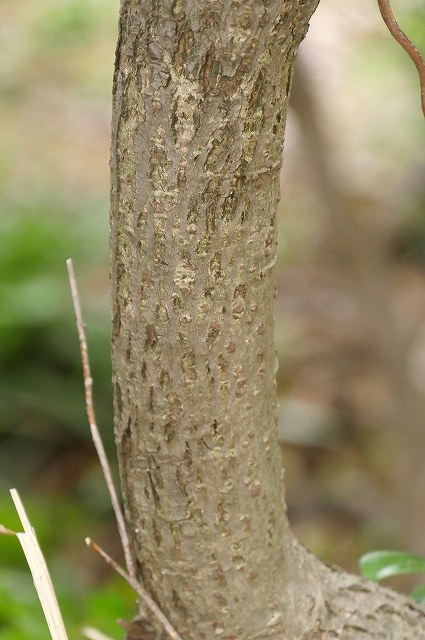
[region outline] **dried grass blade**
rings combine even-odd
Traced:
[[[68,640],[68,638],[63,621],[46,563],[37,540],[35,532],[28,518],[22,502],[16,489],[11,489],[10,492],[25,533],[18,533],[16,534],[20,542],[29,566],[37,593],[42,607],[52,640]]]
[[[84,627],[82,630],[82,634],[87,638],[90,640],[114,640],[100,631],[92,627]]]
[[[3,535],[7,535],[16,536],[17,534],[17,533],[7,528],[0,524],[0,534]]]

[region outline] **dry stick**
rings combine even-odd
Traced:
[[[136,579],[136,574],[135,567],[131,552],[129,539],[126,526],[120,505],[102,440],[97,426],[93,402],[93,396],[92,392],[93,382],[90,369],[86,335],[73,265],[71,258],[66,261],[79,339],[83,372],[87,415],[93,441],[101,466],[110,496],[111,501],[116,519],[123,550],[128,573],[132,579]]]
[[[385,23],[393,37],[404,49],[412,59],[418,71],[421,91],[421,102],[422,110],[425,117],[425,62],[418,50],[399,27],[397,23],[391,7],[390,0],[378,0],[379,9]]]
[[[135,592],[139,595],[146,605],[161,624],[173,640],[182,640],[180,636],[171,624],[158,606],[148,593],[140,584],[137,580],[128,574],[101,548],[93,541],[89,538],[86,538],[86,543],[88,547],[92,549],[101,556],[104,561],[116,572],[125,579]]]

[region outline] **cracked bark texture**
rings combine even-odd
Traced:
[[[343,625],[345,592],[351,607],[354,592],[344,586],[340,593],[333,574],[297,544],[288,530],[277,436],[275,378],[276,360],[273,342],[274,266],[276,254],[276,214],[283,137],[293,61],[318,0],[122,0],[114,82],[111,211],[111,243],[113,315],[113,375],[116,437],[126,512],[141,580],[185,640],[193,639],[280,638],[354,638],[353,634],[337,631],[332,619]],[[331,591],[334,609],[327,604]]]

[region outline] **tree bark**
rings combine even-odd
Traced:
[[[338,578],[295,542],[287,524],[277,435],[275,379],[276,359],[273,342],[274,266],[276,251],[276,214],[283,137],[293,60],[318,0],[168,0],[122,0],[114,82],[111,219],[113,322],[113,375],[116,437],[127,517],[141,580],[184,639],[294,638],[362,638],[345,629],[346,614],[355,599],[377,593],[386,603],[386,592],[353,577]],[[409,603],[412,619],[424,619],[419,609]],[[376,637],[414,637],[388,634]]]

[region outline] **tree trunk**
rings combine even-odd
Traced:
[[[193,0],[122,0],[114,83],[111,230],[113,317],[113,377],[117,443],[127,517],[141,580],[185,640],[249,638],[364,638],[357,613],[346,616],[355,601],[366,601],[369,627],[373,625],[376,604],[385,633],[369,637],[419,638],[399,633],[413,622],[424,625],[421,610],[405,603],[398,619],[387,601],[401,607],[402,600],[361,580],[328,570],[294,541],[287,525],[277,436],[275,379],[276,359],[273,342],[274,266],[276,252],[276,216],[283,135],[293,61],[317,0]],[[399,635],[391,635],[388,619]]]

